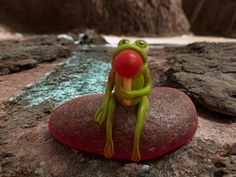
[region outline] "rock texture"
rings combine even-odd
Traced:
[[[175,56],[172,57],[170,61],[171,68],[165,73],[167,76],[167,81],[166,85],[175,87],[180,88],[189,94],[193,98],[196,103],[199,103],[212,110],[218,112],[229,115],[236,116],[236,49],[236,43],[223,43],[219,44],[211,43],[196,43],[188,46],[181,52]]]
[[[120,34],[145,35],[149,34],[167,35],[165,34],[171,35],[188,32],[189,25],[181,6],[181,0],[139,0],[135,1],[117,0],[119,1],[99,0],[95,1],[91,0],[82,1],[72,0],[68,1],[60,0],[56,1],[44,0],[37,0],[33,1],[27,0],[23,0],[19,2],[11,0],[0,2],[0,21],[14,29],[17,25],[17,30],[38,32],[42,33],[47,32],[61,32],[70,30],[74,28],[83,29],[88,28],[97,30],[99,32],[109,34]]]
[[[0,75],[3,75],[11,73],[34,67],[39,63],[47,61],[46,62],[54,60],[58,58],[63,58],[67,57],[71,54],[73,43],[67,40],[59,39],[55,36],[41,36],[37,37],[33,37],[25,40],[5,41],[0,42]]]
[[[173,150],[189,141],[193,136],[197,128],[197,115],[195,107],[189,98],[182,92],[172,88],[155,88],[149,96],[150,106],[149,111],[147,114],[141,136],[140,149],[141,158],[144,160],[155,158]],[[76,98],[61,105],[52,111],[49,122],[49,129],[53,136],[59,141],[65,144],[78,149],[91,152],[98,154],[103,155],[106,134],[105,131],[105,123],[101,126],[95,123],[93,120],[95,114],[102,102],[102,94],[95,94]],[[133,137],[136,121],[137,107],[126,108],[118,105],[116,108],[116,113],[113,130],[113,137],[115,152],[115,158],[130,159],[132,152]]]
[[[0,177],[46,177],[109,177],[113,176],[118,177],[179,177],[187,177],[194,176],[201,177],[236,176],[235,146],[236,128],[236,119],[229,119],[228,116],[209,111],[203,107],[198,107],[199,122],[198,129],[192,141],[172,152],[167,154],[163,158],[137,163],[133,163],[123,160],[107,160],[101,156],[96,155],[73,149],[59,143],[53,139],[48,130],[48,115],[58,101],[51,97],[37,105],[30,107],[28,102],[32,97],[26,100],[27,95],[31,96],[34,92],[30,89],[24,89],[25,96],[24,99],[18,99],[6,103],[0,102]],[[58,87],[57,83],[62,82],[75,73],[77,75],[82,68],[87,66],[87,62],[86,65],[67,67],[70,72],[66,72],[61,66],[57,66],[54,71],[49,75],[50,79],[43,82],[39,82],[37,87],[45,88],[46,83]],[[21,80],[29,80],[28,76],[22,73],[0,76],[0,95],[4,94],[3,90],[8,90],[12,95],[17,93],[7,88],[10,87],[1,79],[9,80],[13,77],[18,78],[17,82],[9,85],[13,87]],[[93,47],[93,53],[87,51],[88,55],[82,54],[83,62],[88,60],[85,56],[92,58],[97,55],[100,62],[104,56],[109,56],[110,53],[98,51]],[[159,50],[155,53],[150,51],[153,61],[153,66],[161,57],[163,65],[164,59],[169,57]],[[159,75],[161,65],[152,67],[155,77]],[[39,72],[38,68],[33,68],[29,74]],[[66,93],[74,96],[79,94],[66,90]],[[88,82],[81,88],[75,86],[76,90],[84,89]],[[62,95],[61,92],[54,92],[58,95]],[[56,63],[47,63],[47,65],[53,65]],[[82,85],[76,80],[75,84]],[[62,77],[61,73],[69,77]],[[49,72],[44,70],[40,72]],[[35,78],[41,78],[42,75]],[[35,94],[39,92],[36,89]],[[47,95],[44,91],[42,94]],[[176,53],[171,53],[172,56]]]
[[[202,35],[213,35],[231,37],[236,37],[236,1],[230,0],[223,0],[225,1],[219,0],[183,0],[183,7],[186,14],[189,20],[191,27],[191,32],[192,30],[195,34]]]

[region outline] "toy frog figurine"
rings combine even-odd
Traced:
[[[147,96],[150,92],[152,88],[152,82],[150,77],[150,73],[147,62],[147,53],[148,45],[145,41],[141,40],[136,40],[133,44],[127,39],[123,39],[119,41],[118,46],[113,53],[112,66],[111,70],[110,70],[107,84],[102,104],[98,111],[96,112],[94,121],[101,125],[106,119],[106,142],[104,150],[104,156],[107,158],[112,158],[114,155],[114,147],[112,137],[112,129],[115,111],[116,103],[120,104],[124,106],[133,106],[138,105],[138,109],[137,118],[134,135],[132,154],[131,160],[137,162],[141,160],[139,149],[139,145],[141,133],[144,121],[149,105],[149,101]]]

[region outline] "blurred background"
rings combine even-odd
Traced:
[[[232,0],[144,0],[118,0],[114,1],[108,0],[59,0],[55,1],[45,0],[0,0],[0,14],[1,32],[8,30],[15,32],[26,33],[53,33],[80,32],[89,29],[93,29],[99,33],[116,35],[147,36],[172,36],[190,33],[198,35],[219,36],[229,37],[233,38],[236,37],[236,1]]]

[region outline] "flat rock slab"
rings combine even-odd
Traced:
[[[149,95],[150,107],[146,117],[142,131],[140,145],[140,151],[142,160],[145,160],[155,158],[170,152],[191,140],[197,128],[198,122],[196,109],[190,98],[184,93],[176,89],[164,87],[154,88],[151,94]],[[105,124],[100,126],[93,121],[93,117],[101,104],[103,95],[101,94],[94,94],[75,98],[59,106],[52,111],[49,121],[49,129],[54,138],[62,143],[74,148],[102,155],[103,153],[105,142]],[[130,159],[132,151],[133,137],[136,121],[137,107],[125,107],[118,105],[116,108],[116,114],[113,127],[113,137],[115,152],[115,158],[122,159]]]
[[[167,78],[167,85],[184,90],[188,95],[192,97],[195,102],[200,104],[211,110],[236,117],[236,49],[236,43],[196,43],[189,45],[180,53],[171,58],[170,63],[171,67],[165,74]]]
[[[56,35],[46,35],[44,36],[30,37],[23,40],[1,41],[0,44],[0,76],[23,70],[28,69],[35,67],[39,63],[52,61],[59,58],[65,58],[71,55],[74,46],[73,42],[63,39],[58,39]]]

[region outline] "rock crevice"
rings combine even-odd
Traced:
[[[222,43],[218,44],[214,43],[195,43],[186,47],[181,53],[174,56],[169,60],[171,66],[169,70],[165,73],[167,76],[167,80],[166,85],[170,85],[178,88],[183,90],[189,94],[193,98],[195,102],[199,103],[212,110],[218,112],[233,116],[236,116],[236,101],[235,97],[236,85],[236,57],[236,43]]]

